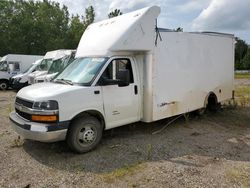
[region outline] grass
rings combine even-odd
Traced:
[[[235,90],[235,97],[237,104],[238,104],[244,107],[248,105],[249,103],[250,105],[250,86],[248,85],[246,86],[237,86]]]
[[[131,176],[137,172],[145,168],[145,164],[143,164],[137,163],[137,164],[126,166],[119,168],[111,172],[104,174],[103,177],[105,182],[110,183],[114,182],[117,179],[122,178],[126,176]]]
[[[232,183],[237,185],[238,187],[239,185],[239,184],[243,187],[250,187],[250,167],[248,166],[249,167],[245,166],[240,167],[232,168],[226,171],[226,178]]]
[[[249,79],[250,77],[250,73],[235,73],[235,78],[238,79]]]

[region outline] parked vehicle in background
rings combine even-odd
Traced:
[[[13,76],[23,72],[27,70],[31,65],[33,63],[37,60],[43,58],[43,56],[33,55],[27,55],[13,54],[9,54],[1,58],[0,65],[0,89],[5,90],[3,89],[7,89],[9,86],[9,79]]]
[[[154,6],[92,24],[85,30],[77,49],[75,60],[60,74],[52,82],[37,84],[21,89],[17,94],[15,102],[15,111],[10,114],[10,118],[13,123],[13,127],[23,138],[47,142],[66,140],[71,149],[79,153],[87,152],[96,147],[102,137],[102,131],[138,121],[151,122],[197,110],[201,112],[206,108],[217,111],[220,102],[233,98],[234,80],[234,36],[229,34],[203,32],[176,32],[165,29],[158,28],[155,22],[160,12],[160,7]]]
[[[35,80],[36,77],[41,76],[47,74],[50,67],[55,60],[61,59],[70,55],[71,55],[72,50],[71,50],[59,49],[61,50],[56,50],[47,52],[44,57],[38,69],[34,72],[30,74],[29,73],[28,80],[28,85],[36,83]]]
[[[32,64],[29,68],[25,71],[24,72],[12,77],[11,79],[10,77],[10,87],[13,89],[18,90],[28,85],[28,75],[33,72],[35,72],[40,65],[42,61],[42,59],[38,60],[33,63]]]
[[[63,71],[69,64],[73,62],[75,55],[76,50],[67,50],[69,51],[65,51],[65,56],[61,57],[57,59],[55,58],[52,63],[46,74],[38,76],[35,79],[35,83],[47,82],[51,81],[54,77]]]

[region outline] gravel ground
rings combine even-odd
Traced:
[[[215,114],[206,114],[200,117],[195,116],[191,116],[187,122],[183,117],[179,119],[158,134],[152,134],[166,125],[171,119],[167,119],[150,124],[142,123],[137,123],[107,131],[105,133],[101,143],[95,151],[80,155],[72,153],[68,148],[64,142],[52,143],[48,144],[24,140],[21,138],[11,129],[8,117],[9,112],[13,109],[13,101],[16,93],[10,91],[0,91],[0,187],[158,187],[250,187],[250,107],[225,108]],[[236,84],[242,84],[240,80]]]

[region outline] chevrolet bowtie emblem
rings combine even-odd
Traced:
[[[24,107],[20,105],[19,107],[18,105],[18,109],[21,111],[23,108]]]

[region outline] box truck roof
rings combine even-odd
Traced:
[[[108,56],[117,55],[117,51],[121,53],[123,51],[129,52],[136,51],[151,51],[154,47],[156,37],[157,33],[155,32],[156,22],[155,22],[160,13],[160,7],[156,6],[152,6],[129,13],[116,17],[95,23],[91,24],[85,31],[82,37],[78,46],[75,58],[81,57],[92,56]],[[208,32],[190,32],[198,35],[204,35],[230,37],[234,37],[233,35],[224,33]],[[175,32],[177,31],[162,28],[158,28],[158,32]]]
[[[44,59],[51,59],[56,60],[68,55],[72,55],[70,54],[75,50],[66,50],[62,49],[60,50],[50,51],[46,53],[46,56],[45,54]]]
[[[43,58],[43,56],[37,55],[32,55],[16,54],[9,54],[5,55],[5,56],[1,58],[1,62],[4,61],[19,61],[23,60],[21,61],[26,60],[27,62],[27,59],[32,60],[30,61],[34,60],[35,61],[36,59]]]
[[[155,21],[160,13],[160,7],[154,6],[142,9],[129,13],[116,17],[99,22],[91,24],[86,30],[83,35],[81,39],[76,53],[76,57],[93,56],[108,56],[115,52],[120,51],[148,51],[152,49],[154,44],[155,36]]]

